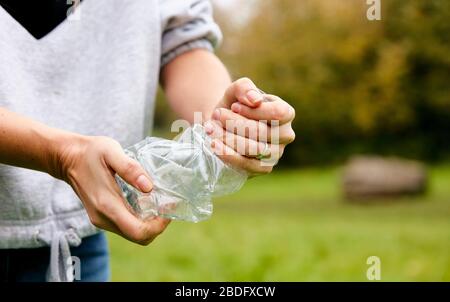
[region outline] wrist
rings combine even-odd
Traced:
[[[85,148],[86,144],[90,137],[66,131],[56,129],[52,129],[40,135],[42,144],[46,150],[42,153],[47,155],[44,160],[45,169],[47,173],[56,178],[66,181],[68,180],[69,169]]]

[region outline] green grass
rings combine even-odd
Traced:
[[[366,281],[367,259],[371,254],[381,258],[382,281],[450,281],[450,165],[431,168],[430,173],[431,179],[428,194],[422,198],[407,198],[364,204],[348,203],[342,199],[339,189],[339,169],[312,169],[287,172],[276,172],[269,176],[250,180],[241,192],[215,201],[215,213],[209,221],[196,224],[173,222],[162,236],[148,247],[140,247],[114,235],[110,235],[113,281]]]

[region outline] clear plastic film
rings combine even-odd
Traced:
[[[200,124],[196,124],[183,132],[177,140],[168,140],[159,138],[149,137],[135,145],[125,150],[128,155],[138,161],[148,173],[152,179],[153,185],[153,190],[147,194],[142,193],[116,175],[116,179],[123,192],[124,197],[137,215],[142,218],[154,216],[159,216],[175,220],[198,222],[209,218],[212,214],[213,209],[212,198],[230,194],[239,190],[247,179],[246,173],[235,169],[222,161],[211,149],[211,140]]]

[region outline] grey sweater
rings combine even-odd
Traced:
[[[152,112],[160,68],[178,55],[194,48],[205,48],[211,50],[221,39],[220,30],[213,21],[210,2],[203,0],[84,0],[81,5],[79,20],[66,20],[39,41],[32,36],[4,10],[0,6],[0,106],[42,122],[50,126],[88,135],[102,135],[114,138],[125,147],[142,139],[150,130],[152,123]],[[70,245],[74,246],[80,244],[81,239],[98,231],[90,222],[82,204],[69,185],[43,173],[0,164],[0,248],[29,248],[52,245],[52,258],[65,262]],[[50,279],[58,279],[57,263],[53,263]]]

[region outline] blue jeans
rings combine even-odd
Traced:
[[[45,282],[50,259],[50,247],[41,247],[43,248],[25,249],[0,249],[0,281],[7,282]],[[75,281],[88,282],[105,282],[110,280],[109,253],[107,240],[105,234],[102,232],[95,235],[88,237],[82,239],[82,243],[77,247],[70,247],[71,256],[77,256],[80,260],[81,280]]]

